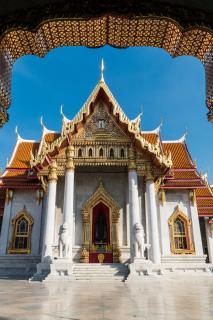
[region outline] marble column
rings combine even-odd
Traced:
[[[130,167],[129,170],[128,175],[129,195],[129,201],[130,221],[130,249],[131,259],[133,260],[135,257],[135,247],[136,241],[134,235],[134,227],[136,223],[141,223],[140,220],[139,206],[138,187],[138,179],[136,170],[134,167]]]
[[[8,241],[10,226],[11,209],[12,203],[12,197],[13,191],[11,190],[7,190],[6,195],[4,211],[3,217],[3,221],[1,230],[0,243],[0,255],[4,255],[7,254],[7,249]]]
[[[202,243],[200,226],[198,214],[196,202],[194,201],[193,200],[190,207],[191,215],[192,228],[193,234],[193,238],[194,242],[195,250],[196,255],[202,256],[203,254],[203,248]],[[192,196],[195,197],[195,195]]]
[[[74,205],[74,169],[75,169],[73,160],[74,154],[74,147],[72,146],[68,146],[67,151],[67,160],[66,164],[65,181],[64,195],[63,216],[63,223],[66,223],[68,229],[69,239],[70,240],[69,247],[68,257],[65,258],[72,258],[72,246],[73,226]]]
[[[160,264],[161,262],[160,244],[159,239],[158,221],[155,194],[155,190],[153,177],[149,174],[146,178],[146,190],[149,213],[148,214],[150,219],[151,231],[151,244],[152,260],[154,264]]]
[[[53,257],[54,232],[55,226],[55,211],[56,199],[57,177],[57,167],[56,162],[53,162],[51,166],[50,167],[48,179],[48,184],[46,210],[46,219],[44,228],[43,243],[42,258],[42,262],[51,262]]]
[[[207,217],[205,220],[205,224],[206,236],[208,249],[209,263],[213,264],[213,224],[211,224],[210,225],[209,220]]]

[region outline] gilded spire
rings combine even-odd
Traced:
[[[101,64],[101,76],[100,81],[103,82],[104,82],[104,61],[102,57]]]

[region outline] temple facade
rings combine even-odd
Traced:
[[[0,274],[9,275],[15,273],[37,277],[42,274],[46,276],[72,276],[75,265],[86,264],[113,264],[128,265],[130,272],[129,278],[140,275],[157,274],[167,274],[175,271],[211,272],[213,260],[213,189],[209,184],[205,175],[199,174],[187,148],[185,136],[175,141],[161,141],[160,127],[148,132],[141,130],[140,116],[133,120],[129,120],[106,84],[102,74],[100,80],[89,97],[76,116],[71,120],[67,119],[61,110],[62,120],[61,132],[48,131],[42,122],[42,136],[39,142],[22,139],[17,131],[17,141],[11,158],[0,180],[0,211],[1,223],[0,246]]]

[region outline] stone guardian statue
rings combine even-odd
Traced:
[[[70,252],[70,248],[71,236],[69,235],[68,224],[65,222],[60,226],[59,233],[58,247],[59,253],[59,258],[69,258]]]
[[[143,224],[137,223],[134,225],[134,229],[135,245],[135,257],[138,258],[145,259],[144,252],[147,247],[149,250],[150,245],[149,244],[145,244],[145,236],[144,229],[142,225]]]

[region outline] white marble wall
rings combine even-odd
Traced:
[[[13,226],[11,225],[11,221],[23,208],[25,206],[27,211],[32,217],[34,221],[34,223],[32,227],[31,246],[31,255],[39,255],[40,253],[40,236],[41,218],[42,206],[42,202],[39,204],[36,198],[36,190],[14,190],[13,197],[11,205],[10,220],[10,225],[8,237],[8,241],[7,248],[9,245],[9,243],[12,238]]]
[[[165,256],[171,255],[170,244],[170,237],[168,221],[171,216],[174,212],[177,205],[179,205],[182,211],[186,216],[192,220],[191,230],[192,234],[192,240],[194,241],[195,247],[196,255],[202,255],[202,248],[200,232],[198,220],[197,209],[191,204],[189,195],[189,191],[185,190],[173,191],[175,190],[168,191],[167,189],[166,194],[166,201],[163,206],[159,200],[158,203],[158,212],[160,229],[161,249],[162,255]]]

